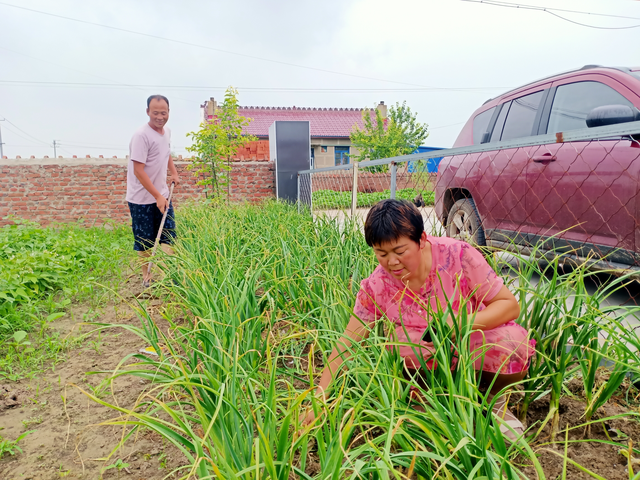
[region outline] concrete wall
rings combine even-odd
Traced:
[[[112,220],[119,222],[129,222],[129,212],[125,199],[128,158],[105,159],[101,158],[39,159],[0,159],[0,226],[13,223],[8,215],[39,222],[44,225],[54,222],[74,222],[82,219],[91,224]],[[230,178],[230,201],[235,202],[258,202],[275,197],[274,175],[275,169],[272,161],[250,161],[233,162]],[[197,180],[186,168],[188,162],[175,161],[182,182],[175,191],[175,206],[186,199],[203,197],[202,188],[196,185]]]

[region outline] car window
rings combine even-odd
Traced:
[[[473,123],[473,144],[476,145],[481,144],[484,133],[486,133],[488,126],[496,107],[492,108],[479,114],[474,118]]]
[[[596,107],[608,105],[625,105],[633,107],[632,103],[614,89],[602,83],[591,81],[584,81],[563,85],[558,87],[555,94],[548,124],[547,133],[556,133],[576,129],[587,128],[586,119],[589,112]]]
[[[540,91],[535,93],[521,97],[512,101],[501,136],[501,141],[530,136],[533,135],[534,123],[543,97],[544,91]]]
[[[499,141],[502,134],[504,123],[510,107],[511,102],[506,102],[508,103],[503,104],[495,124],[491,137],[491,142],[495,142]]]

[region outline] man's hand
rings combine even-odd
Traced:
[[[178,185],[180,180],[177,168],[176,168],[172,157],[170,155],[168,162],[168,172],[170,175],[168,185],[170,186],[172,182],[173,184],[174,182],[176,186]]]
[[[168,208],[168,202],[167,200],[164,196],[160,195],[156,198],[156,204],[161,213],[164,214],[166,208]]]

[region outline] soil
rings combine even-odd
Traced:
[[[5,456],[0,462],[0,480],[25,479],[44,480],[64,478],[159,480],[166,477],[174,468],[185,465],[184,455],[152,431],[141,431],[135,439],[131,439],[119,450],[115,451],[123,435],[122,427],[101,424],[117,417],[115,411],[91,400],[81,391],[96,387],[107,374],[86,375],[94,371],[110,372],[116,369],[126,356],[145,346],[139,338],[123,329],[115,328],[92,334],[75,350],[68,353],[66,361],[53,366],[50,371],[31,380],[0,384],[0,434],[11,441],[26,432],[31,432],[18,444],[23,452]],[[569,458],[607,480],[629,480],[627,460],[615,446],[589,441],[568,445]],[[634,447],[640,445],[640,421],[626,418],[595,423],[586,437],[583,427],[570,430],[569,440],[612,440],[626,445],[630,439]],[[143,295],[138,275],[123,285],[121,302],[107,305],[96,320],[102,323],[140,325],[139,320],[127,302]],[[533,446],[548,480],[563,475],[564,431],[558,435],[556,445],[549,445],[548,425]],[[102,401],[130,408],[150,384],[133,376],[121,376],[101,396]],[[576,395],[564,397],[560,403],[560,429],[584,424],[585,401],[579,397],[580,385],[573,383],[567,387]],[[70,314],[55,322],[54,328],[64,335],[76,335],[87,332],[90,327],[81,324],[84,313],[90,310],[88,304],[79,304],[72,307]],[[595,414],[595,418],[604,418],[639,409],[625,404],[623,398],[615,398]],[[548,398],[530,404],[527,420],[528,425],[540,425],[548,413]],[[320,471],[318,456],[311,445],[306,470],[312,476]],[[578,480],[594,478],[571,465],[567,466],[567,479]],[[159,299],[146,298],[148,309],[156,321],[163,322],[156,309],[162,304]],[[119,460],[128,465],[119,471],[115,468],[105,469]],[[525,467],[524,472],[531,478],[538,478],[532,467]],[[314,368],[321,367],[322,356],[316,355]],[[304,354],[301,359],[307,369],[307,358]],[[306,388],[306,384],[302,383],[296,387]],[[635,465],[635,471],[640,470],[640,465]]]
[[[170,471],[184,463],[183,455],[154,432],[148,431],[140,432],[136,439],[129,439],[124,447],[112,454],[123,436],[122,426],[106,426],[100,424],[116,417],[117,412],[88,398],[80,389],[90,392],[90,387],[96,387],[107,374],[87,375],[88,371],[113,371],[126,356],[146,346],[139,338],[119,327],[91,334],[77,349],[68,353],[66,361],[52,367],[50,371],[33,379],[0,385],[0,434],[6,439],[13,440],[25,432],[32,431],[18,443],[24,453],[6,454],[0,461],[0,480],[20,479],[101,478],[129,478],[139,480],[152,480],[165,478]],[[141,294],[140,276],[133,276],[122,288],[123,299],[120,303],[108,305],[95,321],[106,323],[140,325],[138,318],[126,302]],[[149,382],[130,376],[121,376],[114,381],[111,388],[107,387],[101,397],[103,401],[126,408],[133,406],[141,393],[149,386]],[[81,325],[83,314],[90,310],[87,304],[74,305],[70,313],[55,323],[54,328],[64,335],[76,335],[87,332],[93,327]],[[150,298],[148,302],[152,312],[162,302]],[[116,468],[105,469],[119,460],[129,466]]]
[[[548,479],[561,478],[564,460],[565,438],[565,429],[569,428],[567,456],[580,465],[608,480],[629,480],[629,475],[627,458],[620,452],[622,448],[598,442],[609,440],[626,446],[630,440],[634,449],[640,445],[640,423],[637,417],[633,418],[629,417],[611,420],[604,419],[639,409],[626,404],[622,397],[613,398],[593,416],[593,420],[602,419],[604,420],[593,424],[587,433],[582,425],[586,422],[584,415],[586,403],[578,394],[574,397],[563,397],[560,401],[560,416],[559,427],[561,431],[556,437],[555,445],[547,445],[550,440],[550,427],[546,426],[532,447],[538,455],[538,459]],[[529,426],[540,426],[547,416],[549,408],[549,398],[544,398],[530,404],[526,421]],[[595,478],[568,463],[566,478],[574,480],[591,480]],[[569,389],[575,392],[582,391],[581,385],[575,380],[569,383]],[[530,478],[537,478],[533,468],[523,469]],[[634,469],[636,474],[640,469],[640,465],[635,464]],[[579,443],[569,443],[578,440],[586,440]]]

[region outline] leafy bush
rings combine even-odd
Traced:
[[[101,227],[85,228],[79,225],[64,225],[44,229],[33,223],[21,223],[0,228],[0,343],[8,336],[19,330],[29,331],[34,322],[33,318],[47,305],[55,309],[73,297],[93,293],[93,282],[119,270],[120,264],[116,259],[123,257],[130,235],[128,229],[118,225],[110,230]],[[53,312],[45,311],[45,316]]]

